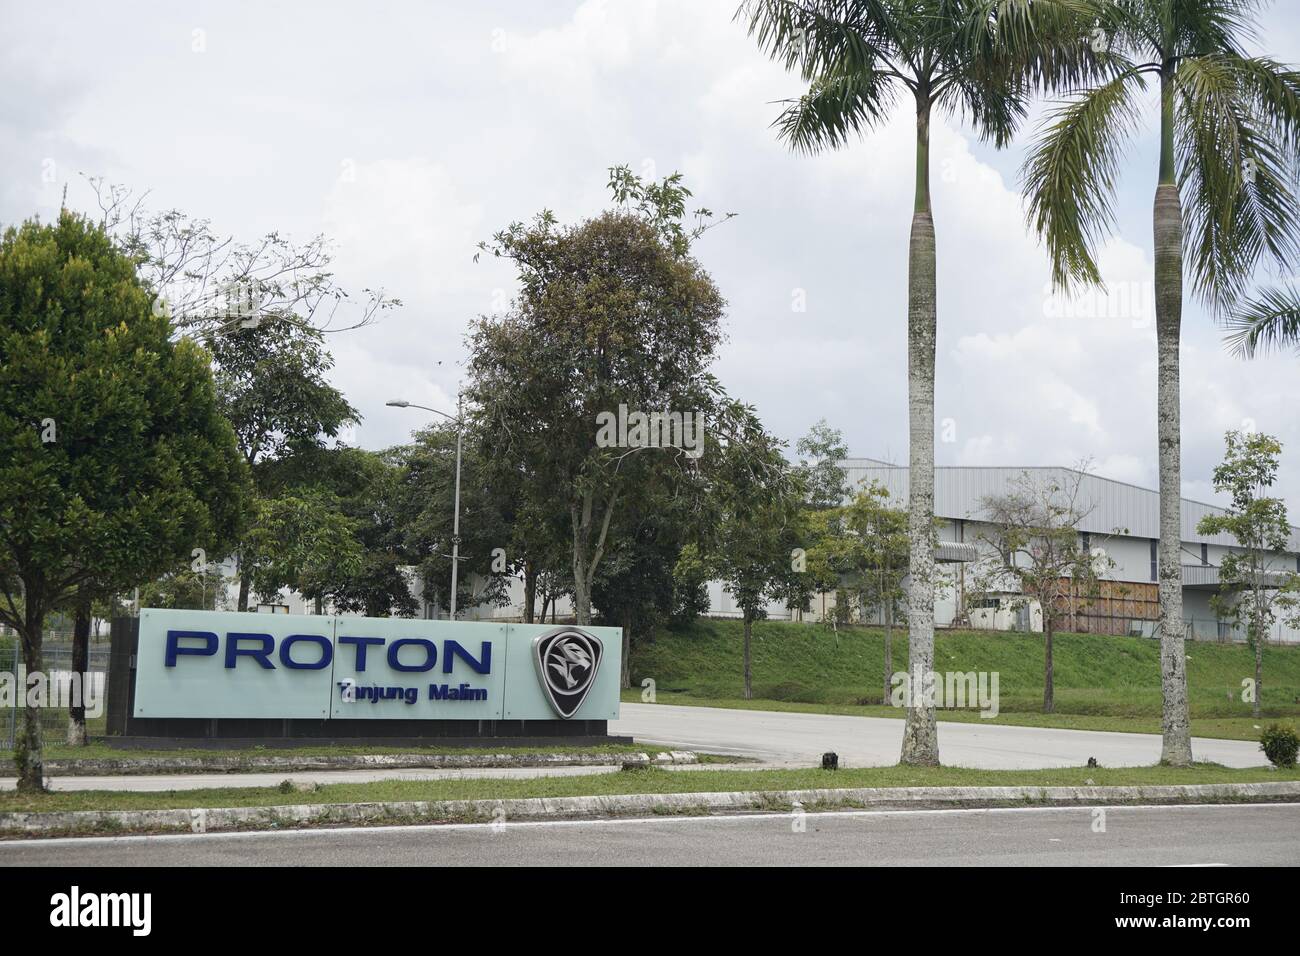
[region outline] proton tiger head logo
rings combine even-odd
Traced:
[[[540,681],[552,707],[560,717],[568,719],[578,710],[593,685],[603,654],[603,645],[599,638],[579,628],[566,626],[542,634],[533,640],[534,658]]]

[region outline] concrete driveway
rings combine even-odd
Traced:
[[[822,752],[835,751],[842,766],[873,766],[897,764],[905,721],[897,719],[726,709],[706,707],[622,703],[620,720],[609,722],[610,733],[632,736],[648,744],[754,757],[770,762],[802,765],[819,764]],[[944,764],[984,769],[1022,769],[1079,766],[1094,756],[1102,766],[1140,766],[1158,763],[1162,740],[1156,735],[1054,729],[940,721],[938,728],[941,760]],[[1193,758],[1239,768],[1267,764],[1256,742],[1193,738]]]

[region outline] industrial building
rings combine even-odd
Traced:
[[[1085,512],[1078,526],[1085,548],[1102,550],[1111,566],[1103,572],[1097,596],[1074,607],[1066,629],[1086,633],[1153,635],[1158,612],[1157,569],[1159,526],[1159,496],[1156,491],[1069,468],[944,466],[935,468],[934,511],[940,522],[935,614],[937,626],[978,626],[991,617],[971,602],[989,602],[988,595],[973,592],[970,567],[980,554],[990,555],[992,535],[984,505],[985,498],[1003,494],[1026,475],[1032,483],[1072,488],[1078,483],[1080,512]],[[1223,508],[1182,498],[1183,614],[1189,638],[1204,640],[1244,639],[1243,633],[1215,617],[1209,599],[1220,590],[1219,569],[1223,556],[1237,547],[1230,535],[1201,535],[1195,528],[1206,514],[1223,514]],[[878,483],[901,508],[907,501],[909,468],[861,457],[841,462],[853,488]],[[1293,527],[1287,553],[1275,555],[1275,568],[1300,572],[1300,529]],[[944,544],[974,546],[975,554],[956,561],[942,561]],[[1300,642],[1300,633],[1279,621],[1270,634],[1270,641]],[[1012,626],[1030,630],[1042,629],[1027,608],[1021,607]]]
[[[939,523],[936,553],[936,626],[1038,631],[1042,628],[1041,609],[1013,594],[990,594],[975,587],[974,570],[980,561],[994,557],[989,540],[994,537],[982,504],[987,497],[1003,494],[1026,475],[1034,483],[1055,482],[1064,488],[1078,484],[1082,518],[1078,528],[1086,548],[1102,551],[1108,560],[1096,593],[1074,605],[1063,630],[1087,633],[1153,636],[1158,615],[1157,578],[1159,499],[1157,491],[1069,468],[942,466],[935,468],[935,513]],[[1190,640],[1244,640],[1244,631],[1216,618],[1209,599],[1220,590],[1219,569],[1223,556],[1236,547],[1229,535],[1202,536],[1195,530],[1202,516],[1224,512],[1216,506],[1185,499],[1181,500],[1184,618]],[[854,458],[840,462],[853,489],[879,484],[900,509],[907,506],[909,468],[874,459]],[[461,612],[461,620],[521,620],[523,615],[523,581],[511,580],[506,605],[474,605]],[[769,619],[819,622],[833,614],[835,594],[816,594],[809,611],[792,610],[778,603],[766,608]],[[708,583],[709,616],[737,618],[741,613],[721,581]],[[1275,557],[1279,569],[1300,571],[1300,529],[1293,527],[1288,552]],[[296,594],[284,593],[276,605],[263,605],[261,609],[310,614],[313,610]],[[1300,642],[1300,632],[1281,621],[1275,623],[1268,638],[1277,642]],[[572,619],[571,601],[561,597],[552,610],[557,620]],[[445,617],[445,610],[427,604],[423,617]],[[420,594],[419,581],[413,577],[413,593]]]

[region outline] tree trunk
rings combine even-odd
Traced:
[[[1264,636],[1260,628],[1256,625],[1254,642],[1255,662],[1255,680],[1253,710],[1253,716],[1257,718],[1261,717],[1262,695],[1262,653]]]
[[[889,704],[892,681],[892,625],[893,621],[892,608],[888,603],[885,610],[884,666],[882,704]]]
[[[531,562],[525,562],[524,571],[524,623],[531,624],[535,623],[535,611],[537,576],[536,566]]]
[[[589,589],[585,585],[575,581],[575,620],[578,625],[591,625],[591,598]]]
[[[1049,623],[1045,628],[1045,676],[1043,706],[1043,713],[1048,714],[1054,713],[1054,681],[1053,658],[1053,628]]]
[[[589,494],[585,499],[580,519],[577,507],[571,508],[573,520],[573,564],[575,621],[579,625],[590,625],[591,603],[589,580],[587,576],[588,560],[588,534],[590,526],[591,499]]]
[[[237,610],[243,612],[247,612],[248,608],[251,583],[250,576],[245,573],[240,573],[240,579]]]
[[[84,746],[88,742],[85,719],[85,701],[86,685],[89,679],[89,643],[91,624],[91,612],[89,600],[82,600],[77,606],[74,621],[71,668],[74,675],[81,675],[74,678],[74,686],[80,686],[80,693],[75,695],[70,707],[67,734],[67,743],[72,746]]]
[[[929,192],[929,141],[930,105],[927,89],[917,93],[916,199],[909,248],[908,333],[909,403],[909,477],[908,520],[910,571],[908,619],[909,643],[909,669],[925,678],[933,669],[934,627],[934,558],[932,549],[934,477],[934,380],[936,325],[936,247]],[[938,765],[939,757],[935,712],[931,701],[909,696],[900,763],[915,765]]]
[[[16,691],[24,695],[23,723],[16,736],[14,757],[17,768],[17,791],[25,793],[45,791],[43,756],[43,743],[39,701],[28,695],[26,686],[19,686]],[[32,674],[44,674],[42,646],[43,636],[43,611],[37,602],[31,599],[31,589],[23,588],[28,603],[25,609],[25,626],[20,635],[24,663],[29,680]]]
[[[1182,608],[1179,353],[1182,299],[1182,228],[1181,207],[1174,171],[1173,102],[1172,78],[1168,69],[1162,79],[1161,164],[1154,205],[1154,281],[1158,362],[1158,454],[1160,505],[1158,564],[1158,587],[1162,688],[1162,764],[1185,767],[1192,763]]]
[[[746,700],[752,699],[751,639],[752,635],[752,618],[748,611],[743,614],[743,624],[744,646],[743,652],[744,670],[744,696]]]

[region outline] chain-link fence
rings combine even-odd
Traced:
[[[1185,618],[1188,640],[1208,642],[1247,644],[1247,630],[1244,624],[1236,624],[1215,619],[1197,618]],[[1265,644],[1278,645],[1294,645],[1300,642],[1300,632],[1288,627],[1281,621],[1274,621],[1265,638]]]
[[[80,695],[86,709],[87,734],[102,735],[105,731],[105,705],[109,660],[109,646],[108,642],[92,643],[89,648],[87,672],[90,676],[73,679],[71,643],[57,640],[52,642],[47,639],[43,647],[44,670],[47,676],[44,686],[46,697],[41,712],[42,731],[46,742],[57,743],[65,740],[74,691]],[[18,677],[23,673],[21,650],[16,640],[0,644],[0,674],[13,676],[13,700],[3,700],[6,706],[0,707],[0,746],[12,751],[22,716],[26,684]]]

